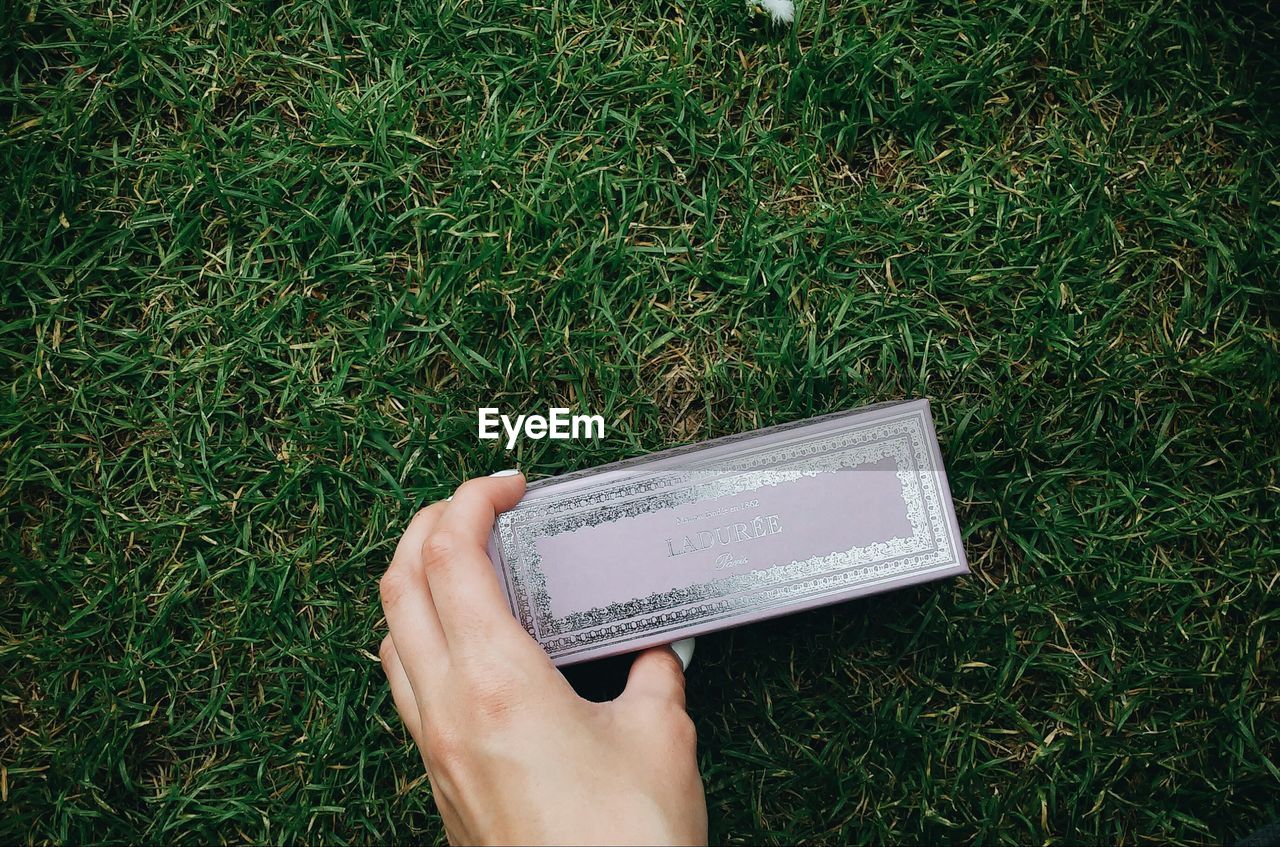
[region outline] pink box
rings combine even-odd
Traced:
[[[489,549],[514,614],[559,666],[607,656],[969,571],[927,400],[877,405],[727,437],[531,483],[522,501],[497,519]]]

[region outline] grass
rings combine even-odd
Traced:
[[[377,666],[377,579],[408,516],[464,479],[517,463],[535,477],[887,398],[931,397],[973,575],[701,639],[690,688],[715,842],[1197,843],[1230,841],[1280,816],[1277,531],[1280,79],[1275,6],[1225,7],[1203,2],[805,2],[794,29],[776,29],[731,0],[578,2],[54,2],[13,0],[0,33],[0,441],[3,567],[0,571],[0,842],[438,842],[440,823]],[[561,404],[607,416],[608,438],[596,444],[525,442],[511,456],[474,436],[477,405],[527,412]]]

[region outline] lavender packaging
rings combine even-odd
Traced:
[[[515,616],[559,666],[604,657],[968,571],[927,400],[877,405],[727,437],[531,483],[521,503],[497,519],[488,549]]]

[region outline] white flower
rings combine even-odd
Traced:
[[[748,6],[752,8],[763,8],[771,17],[774,23],[791,23],[794,18],[794,5],[793,0],[748,0]]]

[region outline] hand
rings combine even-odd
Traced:
[[[593,703],[579,698],[545,653],[512,616],[485,549],[495,515],[515,505],[525,492],[522,475],[468,480],[451,499],[425,508],[412,519],[381,582],[381,596],[390,634],[382,643],[381,656],[397,710],[419,748],[450,843],[569,843],[706,844],[708,835],[705,799],[696,761],[695,728],[685,710],[684,677],[679,660],[668,646],[642,651],[633,662],[624,694],[610,703]]]

